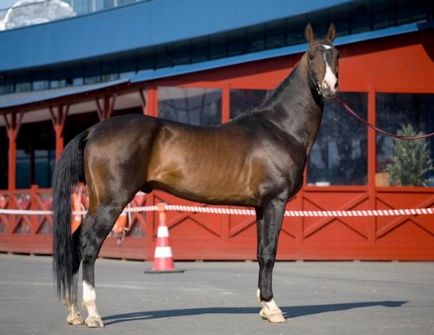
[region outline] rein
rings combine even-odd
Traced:
[[[434,136],[434,132],[429,133],[415,136],[407,136],[394,134],[390,132],[384,130],[377,127],[373,124],[369,122],[361,117],[344,101],[340,98],[336,96],[335,95],[335,100],[337,101],[344,107],[345,111],[346,111],[368,127],[374,130],[383,135],[394,138],[400,140],[404,140],[408,141],[419,140],[429,138]]]

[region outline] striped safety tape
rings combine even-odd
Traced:
[[[420,215],[434,215],[434,208],[414,208],[412,209],[398,209],[376,210],[360,210],[330,211],[303,211],[289,210],[285,211],[285,216],[292,217],[359,217],[382,216],[397,216]],[[200,213],[235,215],[255,215],[255,211],[252,209],[224,208],[214,207],[188,206],[180,205],[165,205],[164,209],[167,211],[174,211]],[[51,215],[53,211],[45,210],[33,210],[11,209],[0,209],[0,214],[7,215]],[[141,212],[158,211],[158,206],[144,206],[142,207],[130,207],[125,209],[126,212],[137,213]],[[73,214],[84,215],[86,211],[74,211]]]

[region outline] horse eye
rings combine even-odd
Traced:
[[[309,53],[309,59],[312,60],[313,60],[314,56],[314,54],[313,53]]]

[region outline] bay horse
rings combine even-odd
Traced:
[[[331,24],[324,39],[316,39],[309,23],[304,30],[308,48],[295,68],[285,80],[265,98],[259,106],[224,124],[213,127],[199,127],[141,115],[125,115],[111,118],[96,124],[78,135],[66,145],[53,173],[53,217],[54,223],[53,266],[58,292],[68,309],[67,323],[72,324],[85,324],[89,327],[104,327],[96,305],[94,264],[102,244],[123,209],[139,190],[147,193],[157,189],[188,200],[210,204],[249,206],[255,208],[257,221],[257,258],[259,266],[257,297],[261,307],[260,316],[272,322],[285,322],[284,316],[273,298],[272,274],[276,256],[279,235],[287,201],[300,190],[306,162],[320,127],[325,99],[334,97],[338,84],[338,52],[332,44],[336,34],[335,27]],[[81,180],[87,184],[89,196],[89,208],[83,224],[72,235],[70,227],[71,205],[71,190]],[[88,316],[84,322],[78,310],[77,301],[78,271],[82,263],[83,293],[83,305],[87,310]]]

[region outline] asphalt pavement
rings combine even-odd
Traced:
[[[88,329],[84,326],[70,326],[66,324],[66,310],[56,296],[52,278],[51,258],[47,257],[10,255],[0,254],[0,335],[56,334],[117,334],[220,334],[329,334],[434,335],[434,263],[386,262],[278,262],[275,267],[274,284],[275,298],[288,320],[283,324],[271,324],[258,317],[259,307],[256,302],[257,264],[253,262],[224,262],[176,263],[176,267],[187,271],[177,274],[145,274],[144,270],[150,270],[151,263],[98,259],[96,269],[96,281],[97,303],[105,324],[105,329]]]

